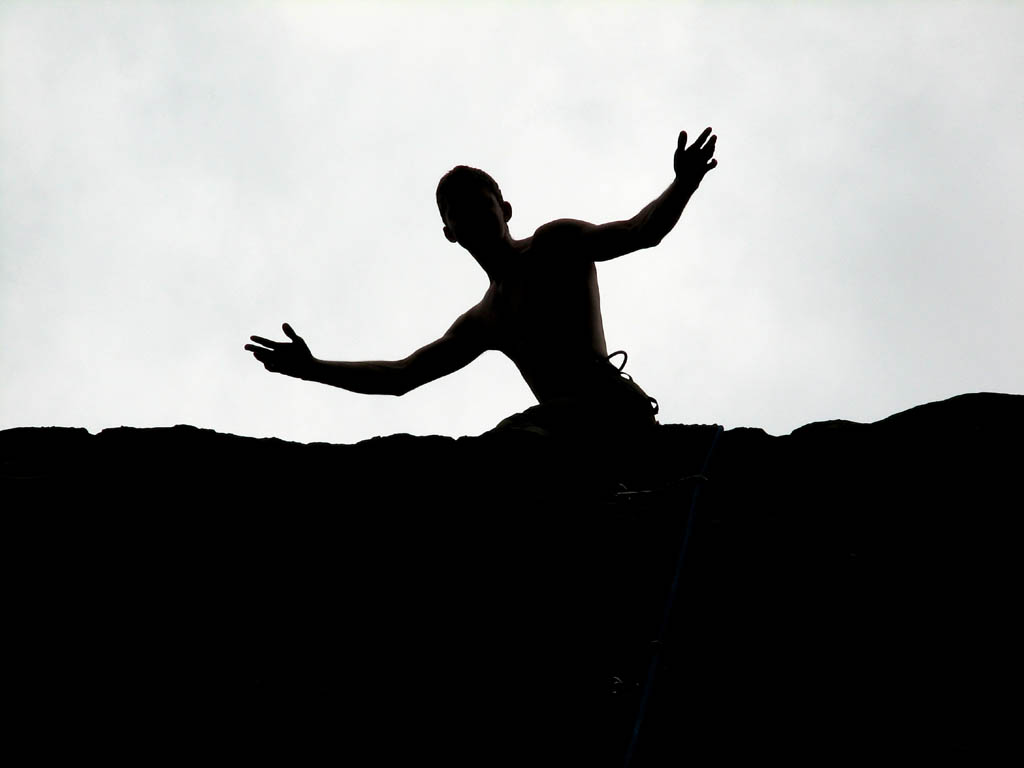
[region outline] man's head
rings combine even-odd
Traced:
[[[479,169],[461,165],[454,168],[442,177],[437,187],[436,196],[439,212],[444,223],[444,234],[449,241],[465,244],[481,239],[502,238],[507,231],[506,223],[511,216],[511,206],[504,201],[499,186],[490,175]]]

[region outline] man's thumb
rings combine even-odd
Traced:
[[[298,337],[293,330],[289,324],[285,323],[282,326],[283,331],[288,337],[294,341],[298,340]]]

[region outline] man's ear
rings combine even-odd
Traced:
[[[452,233],[450,229],[446,225],[443,228],[443,233],[447,240],[452,243],[456,243],[457,239]]]
[[[502,208],[504,212],[504,218],[507,223],[510,219],[512,214],[512,208],[510,204],[506,200],[502,204]]]

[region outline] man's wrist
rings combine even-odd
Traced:
[[[323,378],[324,362],[316,358],[311,358],[307,365],[303,367],[303,369],[298,372],[297,377],[304,380],[323,383]]]
[[[670,195],[684,197],[691,195],[699,186],[701,179],[695,178],[691,175],[676,174],[675,178],[671,186],[671,190]]]

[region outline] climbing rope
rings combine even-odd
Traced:
[[[686,525],[677,557],[671,587],[663,611],[657,637],[652,643],[654,647],[654,653],[648,666],[647,676],[641,697],[629,744],[625,754],[624,768],[629,768],[636,749],[639,735],[656,674],[659,668],[664,641],[667,631],[684,561],[692,531],[701,484],[696,482],[693,490]],[[722,425],[717,425],[716,431],[700,473],[692,478],[707,481],[707,470],[719,438],[724,431]]]

